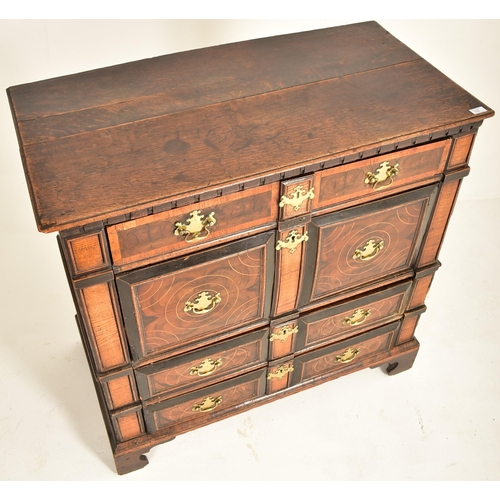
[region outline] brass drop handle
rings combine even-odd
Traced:
[[[191,367],[190,371],[190,375],[196,375],[201,377],[209,375],[213,373],[218,367],[222,366],[222,358],[218,358],[215,362],[211,358],[207,358],[201,362],[198,366]]]
[[[365,176],[364,183],[369,185],[375,190],[379,190],[384,189],[388,187],[393,183],[394,179],[399,173],[399,164],[397,163],[394,165],[392,167],[388,161],[383,161],[380,165],[378,169],[373,173],[368,171]]]
[[[207,216],[203,215],[200,210],[197,210],[190,212],[189,216],[184,223],[179,221],[174,224],[176,228],[174,232],[175,236],[185,236],[185,241],[189,243],[198,241],[204,239],[209,236],[210,232],[208,228],[212,226],[217,222],[214,216],[214,212],[212,212]]]
[[[372,259],[378,255],[380,251],[384,248],[384,242],[382,238],[378,243],[375,243],[375,239],[371,239],[366,242],[364,246],[359,248],[355,250],[355,252],[352,257],[355,260],[359,259],[361,261],[367,261]]]
[[[352,326],[354,326],[362,324],[371,314],[371,309],[369,309],[365,310],[361,308],[356,310],[355,310],[353,314],[344,318],[343,323]]]
[[[336,362],[344,363],[348,363],[354,360],[359,353],[359,349],[348,348],[342,355],[336,356]]]
[[[214,310],[215,308],[222,300],[219,293],[212,296],[210,292],[206,291],[201,291],[193,302],[187,301],[184,307],[184,312],[191,312],[198,315],[206,314]]]
[[[216,408],[216,407],[222,403],[222,396],[219,396],[215,398],[211,396],[209,396],[204,399],[201,403],[197,404],[196,404],[192,407],[192,411],[209,412]]]
[[[301,184],[293,189],[293,190],[289,196],[283,195],[278,206],[282,208],[286,205],[291,205],[294,211],[298,211],[302,203],[306,200],[310,199],[312,200],[315,196],[314,191],[314,187],[311,187],[307,192]]]

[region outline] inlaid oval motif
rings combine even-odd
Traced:
[[[160,350],[173,348],[210,335],[227,331],[258,320],[267,314],[271,303],[266,298],[272,290],[268,284],[273,271],[272,262],[266,255],[273,249],[274,233],[264,233],[239,242],[230,244],[189,257],[155,265],[123,275],[117,280],[122,303],[134,312],[125,316],[127,331],[136,351],[144,355]]]

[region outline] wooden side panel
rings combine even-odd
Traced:
[[[450,178],[446,178],[442,186],[437,200],[436,205],[425,241],[418,262],[418,268],[435,263],[437,260],[448,222],[450,217],[457,197],[461,182],[461,178]],[[468,169],[462,174],[467,176]]]
[[[396,345],[401,345],[411,341],[414,337],[414,333],[421,315],[426,309],[424,306],[406,313],[402,321],[401,326],[396,343]]]
[[[277,250],[276,265],[275,300],[273,311],[273,315],[277,316],[294,311],[297,306],[298,294],[303,266],[304,245],[307,244],[307,232],[305,226],[299,226],[290,230],[279,232],[278,237],[277,246],[281,242],[286,244],[301,241],[297,245],[291,248],[283,247]]]
[[[102,229],[95,232],[89,232],[85,234],[72,235],[67,233],[61,235],[62,247],[69,272],[74,277],[78,277],[82,275],[103,271],[111,267],[111,263],[108,252],[106,238]]]
[[[126,365],[129,362],[127,350],[119,324],[117,317],[116,300],[114,296],[114,289],[110,281],[89,286],[78,290],[85,315],[87,325],[86,329],[89,335],[96,364],[98,371],[102,372]]]
[[[434,273],[415,279],[415,283],[408,306],[409,311],[410,310],[418,307],[424,305],[426,297],[431,285],[432,281],[434,277]]]
[[[68,241],[73,256],[73,260],[75,271],[78,273],[88,272],[101,269],[107,266],[107,263],[102,251],[102,246],[100,236],[99,234],[94,234],[92,235],[79,238]]]
[[[318,187],[318,194],[313,201],[313,210],[315,211],[326,207],[358,203],[362,200],[369,200],[383,197],[392,192],[396,192],[413,184],[426,180],[431,181],[444,170],[451,144],[451,138],[433,143],[384,155],[321,171],[315,173],[315,183]],[[396,167],[397,171],[393,177],[380,171],[379,177],[384,180],[378,184],[366,182],[369,173],[376,175],[385,163],[392,167]]]
[[[126,267],[137,267],[145,261],[150,262],[163,258],[170,257],[199,250],[230,239],[234,239],[236,235],[276,223],[278,211],[277,201],[279,183],[271,184],[227,195],[214,200],[202,201],[196,204],[164,212],[111,226],[107,228],[113,262],[115,266],[134,265]],[[193,214],[205,219],[210,216],[215,222],[201,231],[198,237],[174,234],[177,228],[176,223],[187,225]]]
[[[476,134],[474,133],[461,136],[454,138],[454,141],[450,157],[447,168],[449,170],[453,169],[458,167],[467,165],[469,160]]]
[[[135,402],[134,391],[133,392],[130,376],[125,375],[120,377],[114,378],[108,381],[107,385],[112,405],[111,409],[115,409],[121,407],[126,406]]]
[[[145,434],[145,428],[140,408],[134,408],[116,415],[113,418],[113,424],[115,429],[117,440],[120,442],[129,440]]]

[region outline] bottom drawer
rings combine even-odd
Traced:
[[[344,341],[335,343],[323,348],[318,349],[296,357],[294,361],[294,370],[292,374],[292,386],[315,378],[328,375],[343,370],[354,371],[363,367],[364,362],[368,363],[373,355],[390,349],[393,343],[393,339],[400,326],[400,322],[396,322],[348,339]]]
[[[204,425],[221,417],[225,413],[241,404],[254,399],[265,394],[266,384],[266,374],[267,370],[265,368],[195,391],[151,405],[144,406],[144,414],[147,431],[151,432],[170,427],[173,434],[179,433],[188,429]]]

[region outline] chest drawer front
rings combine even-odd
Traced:
[[[338,371],[353,371],[374,355],[389,350],[393,342],[393,338],[401,323],[395,322],[349,339],[297,356],[294,361],[294,370],[292,374],[292,384],[294,385],[314,378],[328,375]]]
[[[231,330],[262,320],[269,315],[274,269],[273,253],[274,232],[268,232],[211,250],[188,256],[127,273],[116,279],[123,309],[125,325],[134,360],[160,351],[189,350],[199,341],[206,341],[214,334],[220,335]]]
[[[315,271],[304,279],[301,303],[305,304],[350,288],[357,287],[410,268],[420,245],[429,220],[430,212],[438,189],[437,185],[433,185],[365,205],[314,218],[308,227],[310,236],[306,250],[306,266]]]
[[[132,266],[136,263],[146,260],[157,260],[162,257],[192,252],[221,241],[225,241],[239,233],[274,223],[277,219],[278,209],[277,203],[279,183],[274,183],[191,205],[108,227],[108,235],[113,263],[117,266]]]
[[[318,195],[312,200],[313,206],[313,211],[340,205],[359,203],[360,199],[369,200],[385,196],[392,191],[433,178],[442,173],[445,167],[451,145],[452,139],[437,142],[368,159],[322,171],[316,172],[314,181]]]
[[[404,311],[412,281],[408,280],[400,284],[371,293],[355,299],[346,301],[334,306],[323,308],[314,312],[306,314],[299,319],[299,331],[296,339],[295,350],[299,351],[354,336],[365,330],[393,321],[401,316]]]
[[[151,432],[170,427],[173,432],[179,432],[180,426],[184,430],[204,424],[221,417],[225,413],[248,401],[264,395],[266,386],[265,377],[267,369],[260,369],[255,371],[215,385],[158,403],[144,406],[143,410],[147,429]]]
[[[143,400],[179,391],[187,391],[200,386],[205,386],[229,377],[237,372],[248,371],[259,364],[267,361],[269,329],[265,329],[229,340],[210,347],[198,350],[192,353],[176,357],[137,369],[136,376],[139,393]]]

